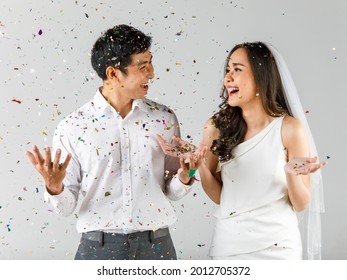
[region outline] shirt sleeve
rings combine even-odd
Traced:
[[[59,147],[61,150],[61,162],[65,160],[65,159],[69,152],[72,156],[66,171],[66,175],[63,181],[64,189],[62,193],[58,195],[51,195],[46,191],[44,195],[45,202],[51,204],[55,212],[60,214],[64,216],[68,216],[73,213],[76,208],[78,200],[81,182],[81,170],[79,162],[70,140],[69,138],[70,134],[62,121],[58,126],[54,134],[53,139],[52,155],[54,158],[55,152]]]
[[[73,212],[76,207],[77,203],[76,195],[71,191],[67,188],[65,186],[63,192],[58,195],[52,195],[45,191],[44,195],[44,199],[46,203],[50,203],[56,213],[60,214],[64,216],[68,216]]]
[[[165,159],[165,170],[168,171],[171,176],[169,175],[167,180],[165,181],[166,185],[165,187],[166,191],[166,195],[169,199],[174,201],[182,198],[189,193],[190,189],[191,191],[192,183],[196,180],[191,180],[191,184],[187,185],[183,184],[179,179],[178,175],[176,173],[180,166],[179,158],[175,157],[167,156],[166,154]],[[174,133],[173,135],[177,137],[181,137],[179,124],[177,118],[175,114],[173,114],[174,129]],[[172,176],[172,174],[176,174],[176,175]]]

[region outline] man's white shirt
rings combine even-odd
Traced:
[[[164,155],[156,138],[157,134],[161,135],[167,142],[171,142],[173,135],[180,137],[179,123],[173,111],[165,106],[148,99],[134,100],[129,114],[123,119],[101,94],[98,90],[95,97],[83,106],[62,120],[57,127],[53,139],[53,150],[62,149],[62,160],[71,152],[72,158],[67,169],[67,173],[63,182],[64,190],[61,194],[52,196],[45,191],[45,200],[51,203],[55,211],[65,216],[72,214],[78,205],[80,193],[83,197],[78,214],[77,231],[82,232],[101,230],[106,232],[125,233],[148,230],[154,230],[169,226],[177,220],[175,211],[169,200],[178,200],[187,194],[190,187],[181,183],[177,176],[171,176],[179,167],[179,159]],[[170,179],[165,180],[166,173]]]

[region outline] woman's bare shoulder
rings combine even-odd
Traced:
[[[291,143],[305,139],[306,139],[306,134],[305,129],[302,123],[298,120],[291,116],[287,116],[283,119],[282,128],[282,134],[283,142],[286,146]]]

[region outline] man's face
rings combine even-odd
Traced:
[[[147,95],[149,87],[150,80],[154,78],[154,68],[152,64],[152,56],[151,52],[147,50],[146,52],[131,55],[132,61],[127,67],[127,76],[123,73],[119,73],[119,91],[122,95],[132,99],[142,99]]]

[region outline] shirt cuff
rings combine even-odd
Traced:
[[[50,203],[54,209],[55,212],[58,213],[63,213],[64,207],[65,209],[69,203],[70,205],[73,201],[73,195],[68,189],[64,187],[63,191],[60,194],[56,195],[51,195],[46,189],[44,193],[44,199],[45,203]]]
[[[171,179],[170,186],[170,199],[173,200],[177,200],[183,197],[187,194],[188,194],[191,189],[195,179],[193,179],[190,181],[188,185],[183,184],[179,179],[178,175],[177,174]]]

